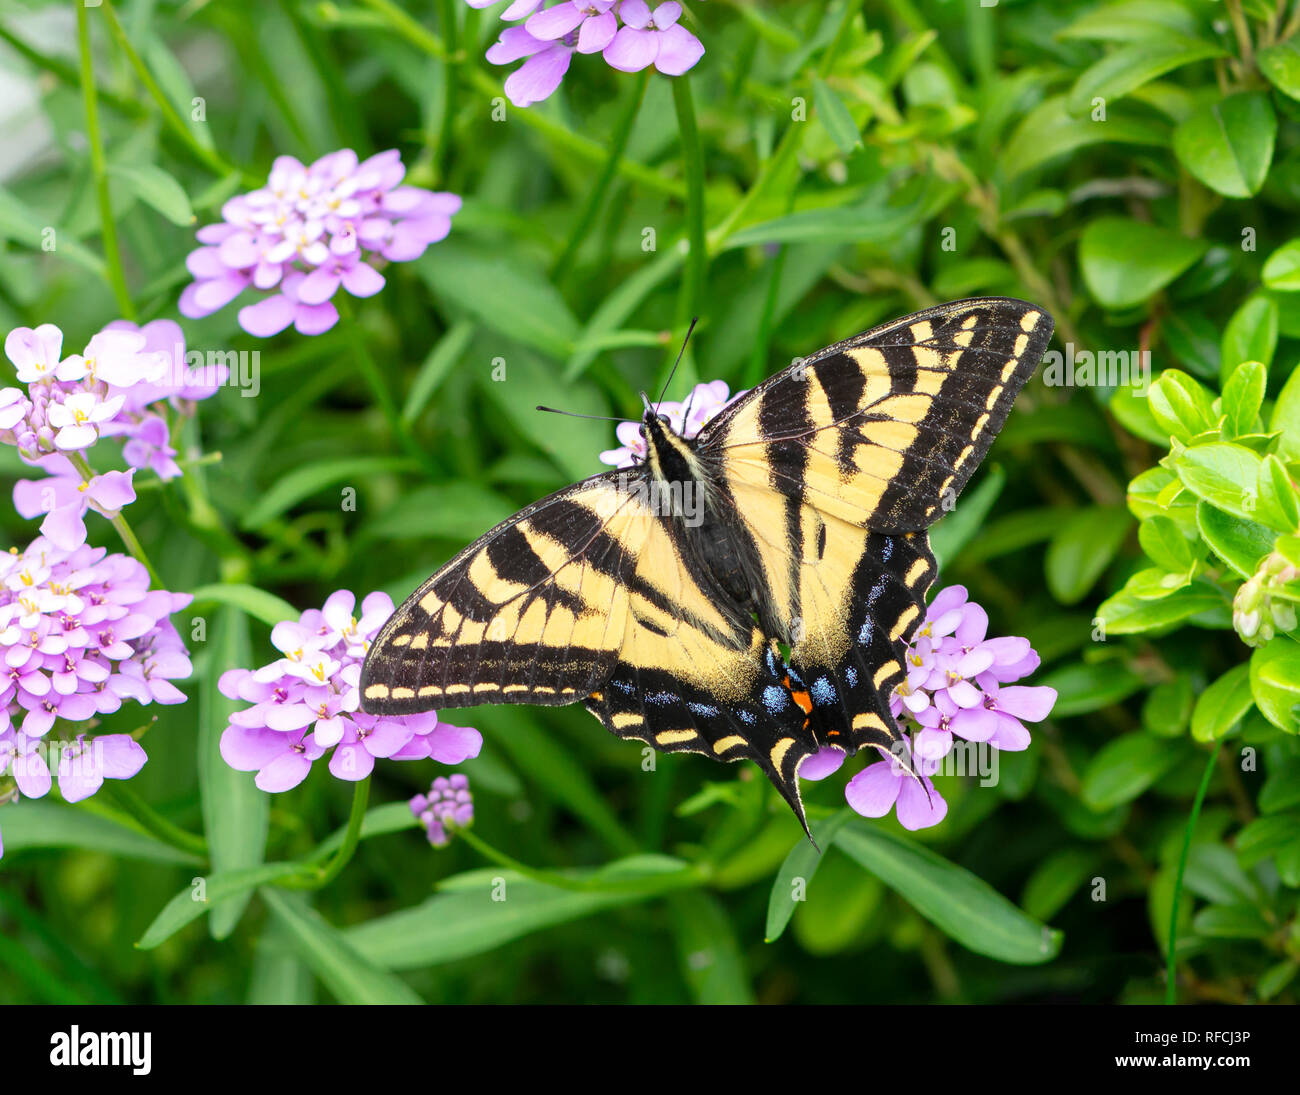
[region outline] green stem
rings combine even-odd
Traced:
[[[662,892],[702,884],[708,873],[698,865],[658,876],[653,884],[644,877],[630,877],[623,880],[592,878],[575,878],[554,872],[530,867],[499,851],[468,829],[456,831],[456,839],[462,839],[487,859],[496,864],[539,883],[575,892],[617,892],[621,891],[642,892]]]
[[[618,171],[648,85],[650,68],[641,71],[636,84],[614,126],[609,153],[601,173],[587,195],[564,250],[551,269],[551,281],[557,285],[564,281],[580,247],[587,238],[599,214],[610,186]]]
[[[76,5],[80,66],[80,75],[86,118],[90,160],[97,193],[108,278],[123,318],[134,322],[136,313],[126,281],[111,204],[106,162],[99,123],[97,101],[87,9],[83,2]]]
[[[205,858],[209,855],[205,838],[182,829],[158,813],[127,785],[116,781],[105,782],[105,790],[116,805],[138,822],[145,830],[162,841],[182,851]]]
[[[103,0],[103,9],[111,33],[144,87],[159,109],[164,122],[190,149],[197,157],[218,174],[238,174],[248,186],[260,186],[265,180],[243,171],[225,160],[213,149],[204,145],[199,141],[157,83],[141,57],[130,42],[110,0]]]
[[[151,587],[157,590],[165,588],[134,532],[124,516],[120,512],[109,518],[128,550],[148,571],[151,581]],[[65,454],[87,483],[97,475],[84,456],[81,452],[67,452]]]
[[[272,884],[287,889],[321,889],[337,878],[354,854],[360,842],[363,823],[368,803],[370,787],[370,776],[354,784],[354,793],[347,827],[341,844],[331,858],[323,865],[305,864],[302,873],[276,881]]]
[[[1175,881],[1171,912],[1167,960],[1167,979],[1165,1004],[1176,1004],[1176,949],[1178,920],[1184,876],[1194,832],[1201,808],[1211,781],[1223,742],[1219,740],[1208,759],[1202,779],[1195,797],[1187,825]]]
[[[457,108],[457,95],[460,79],[458,70],[465,56],[458,48],[457,10],[462,6],[458,0],[439,0],[439,15],[448,55],[444,62],[444,96],[442,121],[434,153],[434,167],[439,179],[445,178],[447,160],[454,141],[454,125]]]
[[[687,184],[686,214],[689,245],[678,301],[676,319],[678,327],[683,329],[698,313],[707,267],[708,253],[705,229],[705,185],[702,149],[689,77],[682,75],[671,80],[682,149],[684,172]],[[669,353],[677,352],[673,346]]]

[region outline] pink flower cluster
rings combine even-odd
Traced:
[[[889,756],[857,773],[846,786],[847,803],[862,816],[881,817],[894,810],[901,825],[910,830],[937,825],[946,815],[948,806],[931,781],[958,738],[1011,752],[1027,749],[1031,737],[1023,721],[1037,722],[1047,717],[1058,698],[1055,688],[1008,685],[1031,674],[1042,660],[1024,637],[987,638],[988,615],[980,605],[969,601],[964,586],[949,586],[935,596],[907,654],[907,676],[890,697],[890,708],[896,719],[909,719],[914,733],[905,738],[913,775],[901,758]],[[844,754],[829,748],[808,761],[800,773],[807,778],[821,778],[838,768]]]
[[[0,786],[0,797],[43,797],[51,788],[52,779],[45,738],[57,719],[83,724],[119,709],[125,700],[176,705],[187,698],[171,681],[189,677],[192,668],[184,643],[168,617],[191,602],[190,595],[150,589],[148,572],[136,559],[83,545],[69,552],[40,537],[24,551],[0,555],[0,641],[4,670],[0,680],[0,784],[6,775],[15,785],[7,791]],[[143,749],[128,734],[89,738],[84,735],[60,747],[57,769],[61,793],[68,802],[92,795],[105,778],[125,779],[135,774],[146,759]]]
[[[90,340],[82,353],[63,356],[63,333],[51,324],[11,330],[5,340],[5,352],[25,387],[0,388],[0,442],[15,445],[23,461],[46,472],[48,478],[17,481],[13,505],[25,519],[45,515],[40,532],[57,546],[70,551],[86,542],[84,515],[91,508],[111,518],[136,497],[132,480],[136,469],[149,469],[165,480],[181,475],[165,414],[168,409],[191,414],[194,401],[212,396],[229,375],[224,363],[200,371],[187,367],[184,337],[177,323],[160,319],[141,328],[124,321],[113,322]],[[124,440],[123,456],[132,470],[85,476],[69,457],[81,457],[105,436]]]
[[[338,778],[354,782],[371,774],[375,759],[416,760],[431,758],[452,766],[478,755],[483,740],[478,731],[442,722],[434,712],[398,717],[373,716],[360,711],[359,676],[369,642],[393,612],[392,600],[384,593],[372,593],[362,601],[360,620],[354,614],[355,596],[345,589],[330,596],[321,610],[307,609],[297,621],[280,622],[272,631],[271,642],[283,656],[256,670],[230,669],[218,681],[222,694],[252,705],[233,713],[221,742],[221,754],[235,770],[258,772],[255,783],[262,791],[277,792],[291,789],[307,776],[313,763],[330,752],[329,769]]]
[[[573,54],[601,54],[609,66],[624,72],[638,72],[652,65],[660,72],[672,76],[682,75],[696,64],[705,52],[702,43],[679,22],[683,8],[676,0],[660,3],[652,10],[645,0],[563,0],[548,4],[541,0],[515,0],[500,16],[505,21],[525,20],[519,25],[506,29],[486,54],[487,61],[500,66],[528,58],[505,82],[505,92],[515,106],[526,107],[550,97],[567,73]],[[485,8],[497,0],[467,0],[472,8]]]
[[[266,186],[228,200],[222,208],[222,222],[202,227],[196,235],[203,246],[190,253],[186,264],[196,280],[183,291],[178,305],[183,315],[196,319],[216,312],[249,288],[268,294],[239,311],[239,323],[249,334],[268,338],[293,324],[300,334],[317,335],[333,327],[340,317],[331,299],[341,286],[354,297],[370,297],[386,284],[377,267],[382,261],[401,262],[417,259],[429,245],[445,238],[462,201],[458,196],[400,184],[406,173],[398,150],[388,150],[360,162],[352,150],[344,149],[325,155],[307,167],[291,156],[279,156],[274,162]]]

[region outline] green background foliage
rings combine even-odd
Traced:
[[[690,3],[688,20],[708,52],[687,78],[628,76],[581,57],[550,101],[494,119],[503,74],[481,58],[499,23],[457,1],[110,3],[84,11],[93,51],[79,58],[71,6],[0,2],[0,57],[32,95],[4,124],[42,154],[13,160],[0,187],[0,328],[56,322],[74,348],[114,317],[174,317],[195,226],[216,219],[223,200],[262,181],[274,155],[402,149],[412,182],[465,195],[451,234],[320,337],[254,340],[236,327],[234,307],[184,325],[191,349],[260,350],[260,394],[219,393],[192,424],[185,477],[141,491],[130,516],[170,589],[198,591],[180,630],[202,619],[188,704],[161,710],[142,738],[151,760],[131,786],[155,813],[207,842],[164,841],[133,799],[105,794],[74,808],[51,799],[0,809],[0,1000],[65,1001],[1103,1002],[1296,1000],[1300,874],[1300,650],[1295,641],[1300,393],[1300,5],[1262,0],[997,3],[884,0]],[[702,318],[669,397],[702,378],[748,387],[796,357],[932,302],[979,294],[1015,294],[1049,308],[1075,386],[1032,381],[970,490],[935,535],[944,584],[963,582],[991,614],[991,633],[1028,635],[1061,699],[1025,754],[1003,754],[997,786],[941,777],[948,819],[919,834],[845,815],[841,775],[807,789],[821,856],[754,774],[688,757],[659,758],[653,771],[579,709],[483,708],[464,716],[487,740],[469,772],[477,794],[476,844],[431,851],[404,806],[435,766],[380,764],[356,855],[328,885],[305,885],[297,860],[325,864],[350,811],[348,788],[319,771],[295,791],[268,799],[215,753],[230,705],[214,688],[223,668],[269,662],[268,625],[342,587],[402,596],[491,522],[600,465],[609,424],[537,415],[536,403],[623,416],[664,376],[690,316]],[[1150,392],[1101,383],[1100,353],[1150,351]],[[84,61],[92,60],[101,132],[86,132]],[[0,518],[14,544],[36,533],[4,506]],[[106,729],[138,730],[139,708],[106,718]],[[204,876],[207,904],[191,901],[191,880]],[[91,538],[117,548],[102,520]],[[25,470],[5,448],[5,475]]]

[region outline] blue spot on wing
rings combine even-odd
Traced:
[[[719,712],[717,707],[710,705],[693,702],[689,702],[687,705],[692,712],[703,717],[713,717],[717,716]]]
[[[881,559],[888,562],[892,555],[894,546],[894,538],[886,537],[883,542],[881,550]]]
[[[644,698],[647,703],[658,705],[666,705],[680,699],[675,693],[664,691],[647,694]]]
[[[865,618],[859,633],[858,639],[861,644],[866,645],[870,645],[873,628],[873,619],[869,616]]]
[[[866,601],[869,606],[873,604],[885,591],[889,580],[888,575],[882,574],[873,586],[868,595]]]
[[[832,683],[825,675],[816,680],[810,690],[813,698],[817,703],[824,706],[834,703],[837,697],[837,693]]]
[[[850,687],[856,687],[858,676],[856,669],[850,665],[845,671],[845,675],[849,683]]]
[[[751,711],[744,709],[736,709],[734,712],[740,720],[748,725],[752,725],[756,722],[756,717]]]
[[[635,692],[635,687],[631,684],[622,680],[614,679],[610,681],[612,684],[626,694],[631,694]]]
[[[764,690],[762,696],[763,705],[773,714],[779,713],[790,703],[790,699],[785,690],[777,686],[767,686]]]

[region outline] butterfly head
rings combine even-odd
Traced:
[[[659,412],[642,392],[643,402],[645,409],[639,430],[646,443],[646,460],[653,474],[659,479],[681,482],[696,479],[695,460],[691,452],[692,446],[673,427],[668,415]]]

